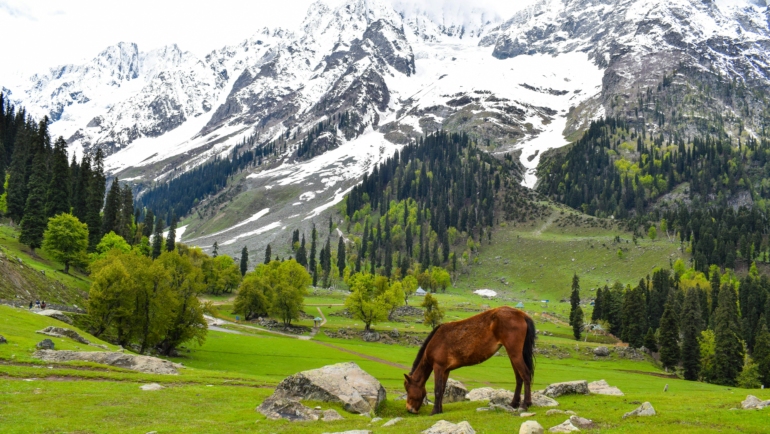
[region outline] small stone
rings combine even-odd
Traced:
[[[584,380],[580,380],[576,381],[564,382],[558,383],[554,383],[548,386],[544,391],[544,395],[553,398],[568,394],[589,394],[588,383]]]
[[[481,407],[476,409],[477,412],[483,412],[488,411],[491,409],[488,407]]]
[[[326,422],[333,421],[344,420],[344,419],[338,412],[333,409],[330,409],[323,411],[323,415],[322,420]]]
[[[594,427],[594,421],[574,415],[569,419],[572,424],[573,425],[581,429],[590,429]]]
[[[559,406],[559,403],[555,400],[539,392],[535,392],[537,393],[532,394],[532,407],[554,407]]]
[[[7,341],[5,337],[1,335],[0,336],[0,344],[7,344]]]
[[[55,346],[54,343],[51,339],[44,339],[35,346],[39,349],[53,350]]]
[[[396,417],[386,422],[386,423],[381,426],[384,427],[388,427],[393,426],[402,420],[402,418],[400,417]]]
[[[588,384],[589,391],[593,394],[607,395],[612,396],[624,396],[623,392],[619,388],[611,386],[604,380],[598,380],[600,381],[595,381]]]
[[[380,420],[384,420],[380,417],[375,417],[371,419],[370,424],[376,423],[382,421]]]
[[[641,406],[634,410],[623,415],[623,419],[633,416],[652,416],[657,415],[652,405],[648,402],[644,402]]]
[[[140,386],[140,389],[144,391],[155,391],[164,389],[164,387],[157,383],[149,383],[151,384],[147,384]]]
[[[475,431],[467,421],[463,421],[456,424],[444,420],[440,420],[427,430],[422,431],[422,434],[475,434]]]
[[[560,414],[564,414],[565,412],[565,411],[557,409],[551,409],[547,411],[545,415],[548,416],[550,416]]]
[[[538,422],[533,420],[529,420],[524,422],[521,426],[519,430],[519,434],[544,434],[544,429]]]
[[[536,413],[532,412],[522,412],[521,414],[520,412],[520,417],[532,417],[536,415]]]
[[[598,347],[593,351],[594,355],[601,357],[607,357],[610,355],[609,350],[607,347],[601,346],[599,347]]]
[[[579,428],[575,427],[570,421],[571,420],[566,420],[566,421],[559,425],[553,427],[549,429],[549,432],[558,433],[567,433],[577,431],[579,431]]]
[[[577,413],[571,410],[567,410],[564,412],[565,414],[574,415],[572,416],[577,415]]]
[[[511,413],[517,413],[519,410],[507,404],[498,404],[490,403],[488,408],[491,410],[500,410],[505,411]]]

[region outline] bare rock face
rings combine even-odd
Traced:
[[[73,321],[67,316],[60,311],[51,309],[47,309],[37,312],[37,314],[53,318],[61,321],[71,325]]]
[[[310,400],[341,403],[348,412],[360,414],[373,413],[386,397],[386,391],[377,379],[364,371],[356,364],[352,362],[348,362],[323,367],[318,369],[300,372],[284,379],[277,387],[274,393],[269,399],[287,398],[293,400]]]
[[[589,383],[588,384],[588,388],[591,394],[596,394],[614,396],[624,396],[623,392],[618,388],[610,385],[604,380],[599,380]]]
[[[81,336],[81,335],[73,330],[68,329],[60,327],[50,326],[42,330],[37,331],[36,333],[42,334],[55,337],[64,338],[69,338],[83,344],[88,345],[90,344],[90,341]]]
[[[544,429],[538,422],[533,420],[525,421],[521,426],[519,430],[519,434],[544,434]]]
[[[475,431],[468,422],[464,421],[455,424],[444,420],[440,420],[427,430],[422,431],[422,434],[475,434]]]
[[[444,402],[447,403],[458,402],[465,401],[468,391],[464,384],[459,381],[449,378],[445,387],[444,396]]]
[[[133,355],[117,352],[108,352],[96,351],[92,352],[84,351],[56,351],[44,349],[34,352],[33,357],[48,362],[53,362],[57,363],[73,361],[85,361],[103,364],[132,370],[145,373],[173,375],[178,374],[178,370],[182,365],[158,358],[149,356]]]
[[[648,402],[644,402],[641,406],[634,410],[630,412],[624,414],[623,419],[633,416],[652,416],[657,415],[652,405]]]
[[[579,381],[574,381],[550,384],[544,391],[544,395],[553,398],[568,394],[589,394],[588,383],[584,380],[577,380]]]
[[[575,427],[571,422],[570,420],[566,420],[566,421],[559,425],[553,427],[549,429],[549,432],[556,433],[567,433],[577,431],[579,431],[579,428]]]
[[[746,399],[741,402],[742,409],[762,409],[766,407],[770,406],[770,400],[763,401],[756,397],[752,395],[748,395]]]

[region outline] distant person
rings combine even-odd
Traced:
[[[32,301],[30,301],[29,304],[29,309],[31,310],[33,307],[34,306],[34,302]]]
[[[41,304],[41,308],[44,309],[46,309],[46,304],[44,300]]]
[[[40,308],[40,300],[36,300],[35,305],[38,308]]]

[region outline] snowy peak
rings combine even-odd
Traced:
[[[138,78],[140,71],[140,59],[138,47],[135,43],[121,42],[113,46],[107,48],[94,58],[92,62],[93,66],[114,78],[118,81],[126,81]]]
[[[468,39],[479,38],[490,28],[501,23],[503,19],[496,12],[480,7],[470,5],[466,2],[454,1],[441,2],[440,6],[398,0],[393,3],[395,9],[402,18],[409,33],[425,41],[436,42],[447,37],[451,38]]]

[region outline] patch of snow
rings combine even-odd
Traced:
[[[255,235],[259,235],[261,234],[277,228],[281,226],[281,222],[274,222],[267,225],[252,231],[237,235],[237,236],[220,244],[223,246],[234,244],[237,240]]]

